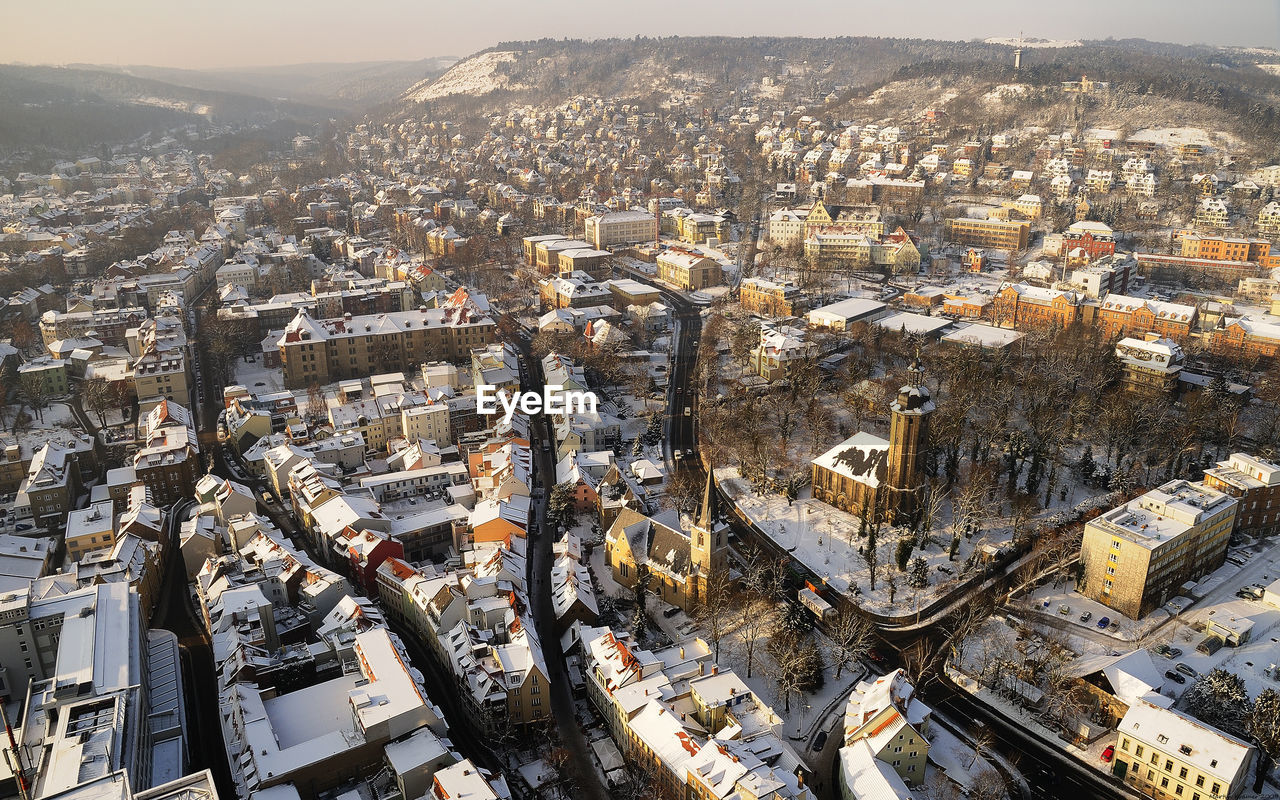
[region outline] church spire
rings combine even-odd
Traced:
[[[697,523],[699,527],[709,532],[713,530],[716,523],[720,518],[719,500],[714,481],[714,464],[709,462],[707,470],[707,480],[705,485]]]

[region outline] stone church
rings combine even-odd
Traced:
[[[712,470],[708,470],[708,475],[699,512],[690,530],[684,531],[677,511],[672,510],[650,517],[629,508],[622,509],[608,530],[605,539],[605,557],[615,582],[627,588],[633,588],[642,580],[648,580],[648,589],[668,603],[690,612],[705,599],[710,576],[726,568],[725,559],[728,527],[721,513]]]
[[[919,362],[910,366],[908,384],[901,387],[894,401],[890,403],[891,419],[889,440],[866,432],[859,432],[811,461],[813,497],[852,514],[870,517],[876,515],[896,524],[905,524],[915,515],[924,483],[923,460],[928,440],[928,419],[936,407],[924,382]]]

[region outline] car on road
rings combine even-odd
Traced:
[[[1175,665],[1176,670],[1190,677],[1196,677],[1197,674],[1195,669],[1184,663],[1180,662]]]
[[[1111,621],[1109,617],[1104,616],[1098,620],[1097,625],[1098,629],[1105,629],[1109,626]]]
[[[1114,757],[1115,749],[1115,745],[1109,745],[1101,752],[1101,760],[1106,763],[1110,763]]]
[[[691,414],[691,407],[685,405],[684,410],[684,415],[686,416],[690,416]]]
[[[1092,617],[1092,611],[1085,611],[1079,616],[1079,621],[1083,623],[1087,623]]]
[[[1174,670],[1167,670],[1165,673],[1165,677],[1173,681],[1178,684],[1185,684],[1186,678],[1180,673]]]
[[[813,751],[821,751],[826,743],[829,734],[825,730],[819,732],[815,738],[812,747]]]
[[[668,619],[673,617],[680,612],[681,608],[673,606],[664,610],[662,613],[663,616]]]
[[[25,531],[33,529],[33,525],[29,523],[17,523],[15,526],[15,530],[20,531]]]
[[[1058,613],[1064,616],[1070,614],[1070,609],[1069,605],[1065,604],[1061,604],[1058,609]]]

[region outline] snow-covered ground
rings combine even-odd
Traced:
[[[497,73],[497,66],[515,61],[519,54],[514,51],[489,51],[466,59],[456,64],[438,78],[416,84],[405,93],[404,99],[415,102],[421,102],[458,94],[481,95],[499,89],[516,89],[527,88],[522,85],[510,82],[506,77]]]
[[[237,360],[234,365],[235,382],[244,386],[254,395],[271,393],[284,390],[282,369],[263,366],[263,361],[259,358],[251,362]]]
[[[1082,42],[1078,40],[1049,40],[1036,38],[1026,39],[1019,37],[991,37],[984,40],[985,43],[1006,45],[1026,49],[1047,49],[1077,47],[1082,46]]]
[[[933,546],[912,551],[911,558],[922,557],[926,562],[930,581],[927,587],[920,589],[910,587],[894,562],[899,535],[889,526],[881,529],[876,550],[879,566],[876,584],[873,590],[866,562],[859,550],[865,539],[859,536],[861,522],[858,517],[811,498],[808,489],[802,490],[800,498],[790,505],[784,496],[771,493],[761,496],[754,493],[733,467],[716,469],[717,481],[723,490],[753,522],[780,547],[790,552],[794,559],[821,578],[833,589],[856,599],[860,606],[877,613],[908,614],[921,610],[957,582],[964,563],[978,546],[989,541],[983,533],[961,541],[955,560],[947,558],[951,533],[935,530]],[[1000,545],[999,531],[992,531],[990,543]]]

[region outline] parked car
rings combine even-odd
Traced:
[[[665,618],[671,618],[680,612],[680,607],[673,606],[664,610],[662,613]]]
[[[1066,604],[1061,604],[1058,609],[1058,613],[1062,615],[1068,615],[1070,612],[1070,607]]]
[[[1185,684],[1186,678],[1180,673],[1174,670],[1167,670],[1165,673],[1165,677],[1173,681],[1178,684]]]
[[[1083,623],[1087,623],[1092,617],[1092,613],[1089,611],[1085,611],[1080,615],[1079,620]]]
[[[1101,758],[1102,761],[1108,763],[1112,761],[1115,751],[1115,745],[1109,745],[1102,751]]]
[[[1170,648],[1167,644],[1161,643],[1156,645],[1152,648],[1155,653],[1166,657],[1170,649]]]
[[[1167,650],[1164,654],[1165,657],[1169,659],[1175,659],[1181,656],[1182,652],[1179,648],[1175,647],[1169,646]]]
[[[1108,617],[1104,616],[1098,620],[1097,624],[1097,628],[1101,629],[1105,629],[1109,626],[1111,621]]]
[[[827,731],[824,730],[819,732],[814,741],[812,747],[813,751],[821,751],[826,742],[828,735]]]
[[[1190,677],[1196,677],[1197,674],[1195,669],[1184,663],[1180,662],[1175,665],[1176,670]]]

